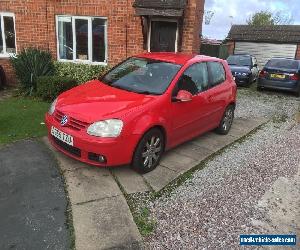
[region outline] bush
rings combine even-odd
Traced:
[[[70,77],[76,79],[79,83],[83,83],[96,78],[105,73],[108,69],[108,67],[99,65],[82,64],[63,62],[56,62],[54,63],[55,67],[56,75],[64,77]]]
[[[32,94],[32,92],[36,90],[37,77],[51,75],[54,73],[54,66],[50,52],[43,51],[36,48],[29,48],[21,51],[17,56],[11,57],[11,62],[14,69],[17,77],[22,87],[26,94]]]
[[[59,94],[74,87],[78,85],[77,81],[69,77],[51,76],[42,76],[44,77],[39,77],[37,80],[37,90],[36,94],[37,96],[42,98],[43,100],[50,101],[54,100]]]

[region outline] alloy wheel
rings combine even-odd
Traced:
[[[143,166],[147,168],[151,168],[158,160],[161,154],[162,150],[161,139],[157,136],[152,136],[145,144],[144,151],[142,152]]]

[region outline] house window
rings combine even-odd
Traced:
[[[15,18],[13,14],[7,13],[0,13],[0,56],[3,55],[9,56],[8,55],[16,53],[16,46],[15,27]]]
[[[107,21],[105,18],[91,17],[62,16],[57,16],[57,31],[58,53],[58,59],[65,61],[73,61],[86,62],[99,63],[99,64],[107,62]]]

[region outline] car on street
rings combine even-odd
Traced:
[[[268,89],[272,89],[283,90],[293,92],[296,96],[300,96],[300,60],[289,59],[283,58],[274,58],[269,60],[261,71],[259,75],[257,86],[257,90]]]
[[[163,152],[208,131],[215,130],[220,134],[228,134],[233,121],[236,102],[236,86],[227,62],[221,59],[197,55],[189,55],[177,53],[146,53],[129,58],[113,68],[97,80],[90,81],[63,93],[54,101],[45,116],[49,139],[56,148],[69,156],[92,165],[105,167],[131,164],[135,170],[144,173],[151,171],[159,164]]]
[[[230,55],[227,59],[227,61],[231,69],[232,74],[235,78],[236,84],[239,86],[245,86],[247,87],[257,80],[259,72],[257,61],[255,57],[247,54],[233,54],[235,55]]]

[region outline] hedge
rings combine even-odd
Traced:
[[[76,80],[69,77],[53,76],[42,76],[37,79],[37,87],[36,96],[37,96],[43,99],[43,100],[50,101],[54,100],[59,94],[72,88],[78,86],[78,82]]]
[[[88,81],[96,78],[105,73],[108,69],[108,67],[100,65],[81,64],[77,63],[67,62],[56,62],[54,63],[55,67],[56,75],[63,77],[69,77],[75,79],[79,83],[84,83]]]

